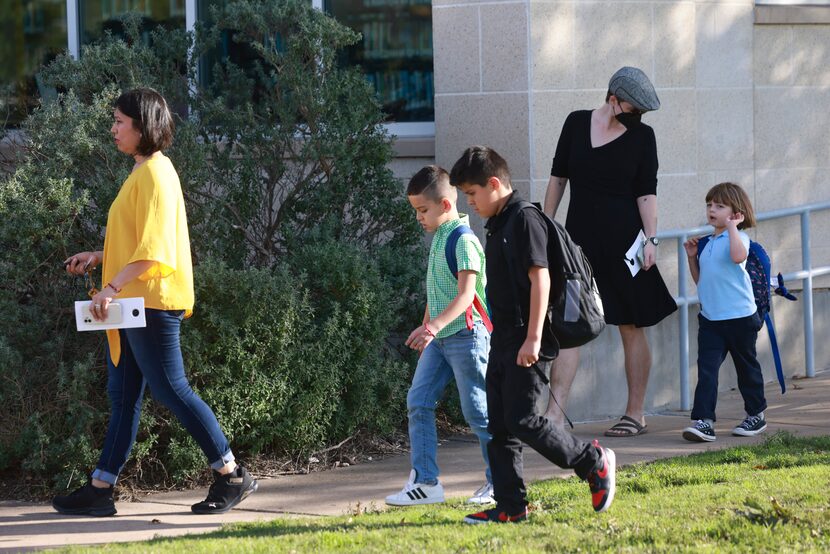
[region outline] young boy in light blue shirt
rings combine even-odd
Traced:
[[[750,277],[745,267],[751,240],[743,230],[755,226],[754,210],[746,193],[739,185],[727,182],[716,185],[706,194],[707,220],[716,229],[700,253],[697,237],[684,242],[692,276],[697,284],[701,308],[699,316],[698,349],[698,378],[691,417],[697,423],[683,430],[683,438],[696,442],[710,442],[716,440],[714,425],[717,398],[719,369],[727,353],[731,354],[737,373],[739,390],[744,400],[746,416],[742,423],[733,429],[732,434],[739,436],[754,436],[766,430],[764,411],[767,406],[764,393],[763,375],[756,353],[757,334],[762,325],[757,309]]]
[[[483,248],[475,235],[470,232],[461,234],[455,229],[469,225],[468,216],[458,213],[456,206],[457,192],[450,184],[448,172],[437,166],[427,166],[416,173],[410,181],[407,190],[408,199],[416,212],[416,218],[426,232],[435,233],[430,249],[426,281],[427,303],[423,323],[409,335],[406,344],[421,353],[407,398],[412,469],[408,481],[400,492],[386,497],[386,504],[403,506],[444,502],[444,490],[438,479],[435,409],[448,383],[454,378],[458,389],[463,415],[479,441],[486,468],[486,482],[469,498],[469,503],[484,504],[493,502],[492,485],[487,450],[489,440],[485,377],[490,342],[489,319],[485,306],[486,267]],[[457,265],[455,276],[451,270],[447,258],[453,254]],[[447,244],[457,240],[454,253],[446,253]]]

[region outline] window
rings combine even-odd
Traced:
[[[258,57],[258,53],[248,45],[233,41],[233,32],[224,29],[220,34],[219,44],[208,52],[202,55],[198,63],[200,85],[211,86],[214,80],[213,73],[215,65],[219,60],[228,60],[234,64],[246,70],[254,67],[254,62]],[[212,9],[222,9],[230,0],[197,0],[198,20],[209,23],[215,23],[211,13]]]
[[[432,10],[430,0],[325,0],[323,8],[339,21],[362,34],[362,40],[347,50],[343,62],[361,66],[368,80],[375,87],[385,111],[393,122],[434,122],[434,99],[432,33]]]
[[[101,38],[105,31],[109,31],[116,35],[123,34],[123,26],[117,18],[129,12],[136,12],[143,15],[143,28],[147,34],[154,28],[160,26],[168,28],[185,28],[185,0],[79,0],[79,35],[81,44],[88,44]]]
[[[38,72],[39,68],[53,59],[67,47],[66,0],[18,0],[13,2],[3,2],[3,8],[0,12],[0,53],[0,85],[3,89],[0,99],[0,120],[12,126],[18,125],[37,104],[39,98],[54,95],[43,83]]]
[[[54,95],[55,91],[44,87],[37,74],[39,68],[67,49],[74,56],[79,56],[80,45],[92,43],[108,31],[116,35],[123,35],[123,28],[117,17],[128,12],[138,12],[144,15],[146,33],[156,27],[192,29],[196,19],[209,17],[209,6],[222,4],[228,0],[3,0],[4,7],[0,12],[0,60],[0,89],[9,94],[0,94],[0,118],[8,117],[12,125],[19,123],[41,98]],[[430,0],[309,0],[317,9],[324,9],[339,21],[362,34],[362,40],[343,54],[343,63],[359,65],[380,97],[384,110],[389,116],[389,130],[399,136],[434,136],[434,99],[432,33],[432,9]],[[200,75],[205,79],[216,56],[228,56],[242,66],[255,54],[236,45],[227,36],[213,58],[207,56],[200,64]]]
[[[830,6],[830,0],[756,0],[755,5],[779,5],[796,6],[801,5],[805,6],[810,5],[823,5]]]

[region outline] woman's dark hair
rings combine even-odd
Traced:
[[[126,116],[133,120],[133,126],[141,135],[137,149],[137,153],[146,157],[157,151],[167,149],[172,143],[175,126],[172,115],[165,100],[161,94],[150,88],[136,88],[123,93],[119,97],[115,102],[115,107]]]

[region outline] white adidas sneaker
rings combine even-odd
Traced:
[[[493,485],[490,483],[486,483],[477,489],[467,501],[468,504],[476,504],[481,505],[495,503]]]
[[[411,506],[437,503],[441,503],[445,501],[443,486],[439,483],[435,485],[418,484],[414,482],[416,475],[415,470],[411,470],[408,481],[400,492],[396,494],[387,496],[384,501],[389,505],[396,506]]]

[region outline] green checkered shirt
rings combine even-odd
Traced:
[[[451,302],[458,294],[458,281],[450,271],[446,260],[445,247],[450,233],[461,224],[469,226],[469,217],[461,213],[459,219],[449,221],[444,223],[437,229],[430,249],[426,285],[430,319],[437,317]],[[485,293],[486,281],[486,264],[484,251],[478,238],[473,234],[462,234],[457,243],[456,254],[458,271],[469,270],[477,273],[476,284],[476,293],[484,306],[487,306]],[[437,334],[438,339],[448,337],[466,328],[466,317],[464,312]],[[480,315],[474,306],[473,311],[474,320],[481,320]]]

